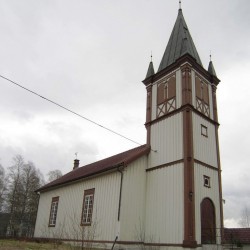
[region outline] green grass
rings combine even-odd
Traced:
[[[67,250],[78,249],[69,245],[63,244],[57,245],[59,244],[43,243],[29,242],[25,241],[11,240],[0,240],[0,249],[3,250],[49,250],[54,249],[63,250]]]

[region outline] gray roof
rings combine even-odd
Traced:
[[[169,40],[165,51],[161,62],[159,67],[158,72],[162,70],[168,66],[173,63],[179,58],[184,55],[187,54],[191,55],[196,60],[198,64],[202,65],[201,61],[193,41],[190,33],[187,26],[181,9],[179,9],[178,15],[173,29]]]
[[[213,76],[217,76],[213,65],[212,61],[209,62],[208,72]]]
[[[155,74],[153,63],[152,61],[151,61],[148,68],[147,74],[145,79]]]

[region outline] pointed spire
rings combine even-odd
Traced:
[[[202,64],[194,43],[191,36],[184,18],[181,7],[181,1],[179,2],[180,6],[180,7],[178,11],[178,15],[173,29],[169,40],[164,54],[158,70],[158,72],[165,68],[176,61],[179,58],[185,54],[191,55],[195,60],[196,58],[196,62],[202,66]]]
[[[181,2],[182,4],[181,0],[179,0],[179,10],[183,9],[181,7]]]
[[[213,64],[211,58],[211,52],[210,54],[210,60],[208,68],[208,72],[213,76],[216,76],[217,77]]]
[[[145,79],[155,74],[154,68],[152,60],[152,51],[151,53],[151,59],[148,69],[146,76],[146,78]]]

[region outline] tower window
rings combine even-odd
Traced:
[[[176,78],[175,74],[173,75],[167,79],[165,79],[158,83],[157,88],[157,117],[160,117],[166,114],[175,110],[176,108]]]
[[[209,106],[209,93],[208,84],[204,82],[196,75],[195,85],[196,97],[196,107],[200,112],[209,117],[210,113]]]
[[[210,188],[211,187],[210,184],[210,177],[204,175],[203,178],[204,176],[204,186]]]
[[[201,135],[206,136],[204,137],[208,137],[208,128],[205,126],[201,124]]]

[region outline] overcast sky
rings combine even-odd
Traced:
[[[178,10],[178,0],[39,0],[0,0],[0,74],[80,114],[143,144],[146,138],[144,125],[146,92],[144,86],[141,82],[145,77],[152,50],[154,66],[157,71],[175,21]],[[205,69],[209,62],[209,55],[212,50],[212,59],[220,82],[217,93],[220,128],[220,144],[223,184],[225,226],[236,226],[241,216],[241,210],[246,206],[250,207],[249,163],[250,145],[249,123],[250,97],[249,85],[250,55],[250,0],[183,0],[182,7],[184,16]],[[6,168],[12,164],[12,157],[20,153],[27,161],[31,161],[46,175],[51,169],[60,169],[64,174],[72,169],[76,151],[81,165],[87,164],[137,146],[54,105],[0,78],[0,163]]]

